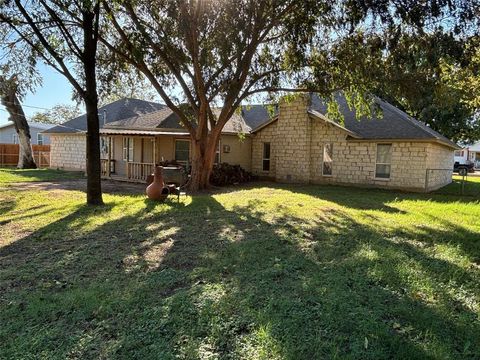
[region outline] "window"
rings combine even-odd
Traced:
[[[123,140],[123,159],[124,161],[133,162],[134,158],[134,147],[133,149],[134,143],[134,138],[132,137],[124,137]]]
[[[270,171],[270,164],[271,150],[270,143],[263,143],[263,150],[262,167],[263,171]]]
[[[37,133],[37,144],[39,145],[43,145],[43,134],[39,133]]]
[[[375,174],[375,178],[382,179],[389,179],[391,170],[391,150],[392,144],[377,144],[376,163]]]
[[[16,134],[12,134],[12,142],[13,144],[17,144],[19,143],[18,140],[18,135]]]
[[[323,154],[322,175],[325,176],[330,176],[332,175],[333,167],[332,168],[333,162],[333,144],[331,143],[325,143],[323,149]]]
[[[464,151],[462,150],[456,150],[454,154],[454,156],[459,157],[463,157],[464,155]]]
[[[190,158],[190,141],[188,140],[175,140],[175,161],[182,162],[188,162]]]
[[[100,137],[100,145],[101,157],[104,158],[108,158],[109,148],[110,137],[102,137],[104,136]],[[112,154],[111,154],[112,156],[114,155]]]

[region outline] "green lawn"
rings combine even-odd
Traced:
[[[47,169],[21,170],[13,168],[0,168],[0,184],[5,184],[23,182],[32,182],[55,181],[61,181],[79,179],[83,178],[84,176],[83,172],[68,172],[59,170]]]
[[[7,187],[0,190],[0,359],[28,358],[217,359],[393,359],[480,359],[480,204],[478,196],[444,195],[453,189],[442,189],[439,194],[416,194],[327,186],[292,186],[264,183],[254,187],[237,188],[213,195],[204,195],[158,204],[145,200],[143,196],[105,195],[105,207],[93,209],[84,206],[84,193],[73,191],[20,191]],[[474,190],[480,187],[479,178],[468,185]]]

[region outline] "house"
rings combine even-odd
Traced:
[[[459,150],[455,151],[455,161],[458,161],[460,164],[473,163],[476,170],[480,170],[480,141]]]
[[[222,132],[215,161],[237,164],[261,177],[283,182],[342,184],[422,191],[431,191],[452,182],[453,153],[459,146],[381,99],[375,99],[383,113],[382,117],[370,119],[364,118],[357,120],[354,111],[349,109],[344,98],[337,98],[345,121],[341,124],[328,119],[325,104],[316,96],[301,94],[291,101],[280,103],[273,117],[262,105],[245,106],[229,120]],[[171,110],[163,105],[131,99],[124,99],[100,109],[106,114],[101,126],[102,176],[131,181],[145,181],[147,175],[151,173],[154,165],[167,160],[188,163],[191,152],[188,132],[180,125],[178,118]],[[47,131],[52,138],[51,167],[58,168],[85,170],[85,135],[86,121],[84,116]]]
[[[35,122],[28,122],[29,124],[31,139],[31,145],[46,145],[50,144],[50,140],[48,135],[43,133],[45,131],[53,127],[54,125]],[[18,144],[18,136],[15,129],[13,122],[9,121],[10,122],[0,125],[0,144]]]
[[[455,150],[454,153],[454,162],[458,162],[460,164],[466,164],[468,161],[468,148],[461,148],[463,149]]]

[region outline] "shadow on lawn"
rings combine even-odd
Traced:
[[[251,357],[254,352],[265,358],[311,359],[316,358],[475,358],[480,347],[480,326],[475,313],[449,290],[452,283],[469,293],[477,293],[479,284],[464,269],[444,260],[429,257],[424,250],[434,238],[437,243],[459,242],[458,235],[478,240],[478,235],[451,224],[448,231],[425,228],[419,233],[388,234],[360,223],[343,211],[333,210],[309,225],[303,219],[281,214],[271,221],[261,210],[262,200],[253,200],[247,205],[227,210],[210,195],[192,198],[192,203],[159,205],[146,201],[145,209],[89,230],[83,230],[91,220],[110,210],[108,206],[98,209],[82,207],[68,216],[0,250],[1,267],[0,290],[2,297],[10,302],[0,316],[7,325],[0,334],[4,354],[13,356],[42,353],[51,356],[151,358],[196,358],[216,354],[223,358]],[[410,280],[418,277],[425,287],[433,287],[433,300]],[[330,193],[315,190],[307,195],[334,201]],[[383,193],[372,207],[383,210],[387,198]],[[419,238],[427,240],[421,247],[414,244]],[[465,251],[477,251],[478,247],[464,247]],[[359,200],[353,206],[362,209],[363,203]]]

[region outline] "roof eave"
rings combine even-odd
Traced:
[[[309,110],[306,112],[311,115],[327,122],[333,125],[346,132],[352,137],[356,139],[362,139],[362,136],[354,132],[335,122],[329,119],[324,115],[317,111],[313,110]]]

